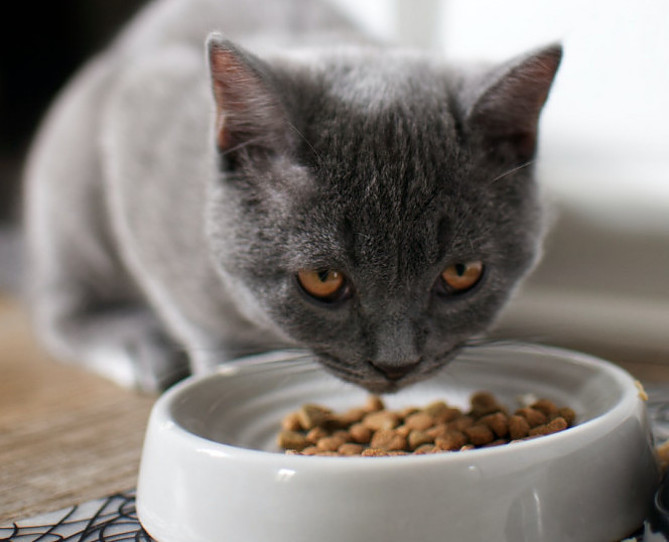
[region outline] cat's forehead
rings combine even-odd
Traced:
[[[450,80],[453,74],[441,60],[425,54],[403,50],[378,52],[372,50],[365,53],[327,56],[315,71],[322,91],[332,99],[341,101],[351,105],[359,105],[367,109],[405,100],[419,101],[426,105],[434,99],[438,101],[449,93]]]
[[[310,152],[318,154],[313,163],[313,198],[308,204],[320,226],[329,224],[334,246],[363,268],[368,264],[384,268],[388,278],[414,276],[419,270],[438,262],[444,251],[444,226],[454,222],[457,204],[463,212],[472,186],[461,185],[459,157],[452,140],[455,136],[448,126],[430,119],[415,119],[407,111],[389,109],[373,115],[358,112],[347,119],[348,126],[324,131]]]
[[[327,162],[328,167],[349,167],[352,163],[385,169],[390,165],[389,155],[400,161],[446,162],[458,145],[458,120],[453,106],[449,76],[443,67],[425,56],[398,54],[379,59],[374,57],[337,57],[319,68],[308,85],[309,89],[296,110],[296,123],[302,127],[304,138],[303,143],[308,144],[314,158]]]
[[[355,200],[366,203],[369,212],[385,212],[392,208],[401,213],[416,213],[443,191],[449,177],[456,178],[461,159],[461,138],[458,132],[458,121],[451,107],[446,85],[432,78],[414,79],[407,74],[397,75],[395,67],[379,68],[375,66],[363,75],[368,80],[358,83],[353,70],[331,87],[327,87],[323,98],[304,124],[302,155],[315,171],[319,186],[355,196]]]
[[[318,225],[329,224],[335,247],[359,262],[374,262],[398,277],[415,275],[416,268],[437,263],[444,250],[444,226],[457,220],[455,207],[448,204],[457,200],[461,212],[466,208],[468,199],[477,197],[478,190],[462,179],[463,156],[457,118],[452,106],[448,83],[444,75],[430,64],[402,60],[386,65],[357,63],[339,66],[321,79],[320,93],[312,106],[306,101],[302,110],[302,156],[314,173],[314,194],[303,212],[317,216]]]

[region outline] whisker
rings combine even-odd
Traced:
[[[219,154],[224,157],[230,154],[235,153],[247,147],[257,145],[262,142],[264,138],[260,136],[254,138],[250,138],[232,147],[226,149]]]
[[[492,184],[516,172],[529,166],[534,163],[534,160],[530,160],[513,168],[504,172],[491,180],[488,184]]]
[[[503,348],[510,347],[521,347],[524,349],[536,349],[539,351],[550,347],[550,345],[543,343],[541,337],[534,336],[520,337],[496,337],[483,336],[479,337],[474,337],[464,342],[461,346],[458,358],[465,361],[479,359],[485,348],[498,346]]]
[[[191,353],[214,354],[218,353],[225,354],[227,358],[231,355],[239,356],[259,354],[277,350],[286,351],[304,351],[302,347],[291,346],[285,343],[276,342],[278,343],[265,343],[261,346],[253,347],[231,347],[227,344],[220,347],[188,347],[181,345],[173,345],[173,351],[186,354]]]
[[[525,342],[525,340],[520,338],[515,338],[505,337],[503,338],[487,336],[475,336],[477,337],[472,337],[463,343],[463,348],[471,348],[487,346],[494,346],[499,345],[503,346],[513,344],[518,344],[521,342]]]
[[[290,122],[286,120],[286,124],[301,138],[301,140],[305,142],[316,158],[318,162],[321,162],[321,157],[314,147],[306,137],[295,125]]]

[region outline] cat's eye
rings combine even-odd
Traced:
[[[484,267],[482,261],[470,261],[451,264],[441,273],[441,279],[447,293],[461,293],[470,289],[478,283],[483,273]]]
[[[312,297],[320,301],[331,302],[337,301],[343,298],[347,291],[347,282],[344,275],[339,271],[327,269],[303,269],[298,272],[297,279],[302,289]]]

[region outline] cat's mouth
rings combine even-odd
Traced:
[[[407,386],[424,380],[432,376],[450,362],[462,348],[458,346],[430,359],[422,358],[409,366],[394,370],[389,369],[390,364],[384,364],[381,368],[379,363],[368,362],[352,363],[344,361],[331,354],[323,352],[316,352],[318,361],[331,373],[343,380],[357,385],[374,394],[393,393]]]

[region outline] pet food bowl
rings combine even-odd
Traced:
[[[644,403],[632,376],[612,364],[572,352],[528,345],[480,347],[464,353],[434,378],[383,398],[389,408],[425,404],[438,398],[465,408],[473,391],[488,390],[512,407],[518,395],[530,393],[573,408],[577,415],[577,425],[562,432],[509,445],[458,452],[398,457],[329,457],[281,454],[275,442],[282,418],[305,403],[321,403],[339,411],[364,403],[368,393],[328,375],[312,360],[284,352],[242,360],[223,366],[216,374],[190,378],[166,392],[155,404],[146,435],[137,490],[137,510],[142,525],[158,542],[281,542],[311,540],[320,542],[419,541],[562,541],[607,542],[624,538],[642,525],[660,478]]]

